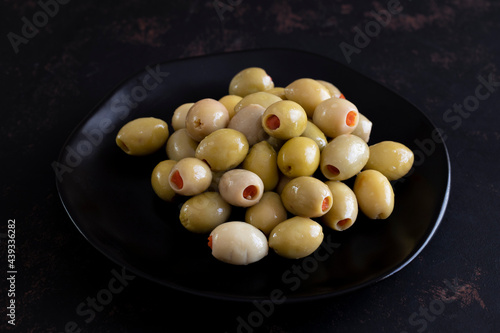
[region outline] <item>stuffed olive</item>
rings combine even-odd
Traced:
[[[244,134],[246,137],[249,145],[252,146],[258,142],[268,139],[268,135],[262,127],[262,116],[265,110],[263,106],[256,104],[251,104],[239,110],[233,117],[228,124],[228,128],[234,129]]]
[[[344,96],[336,86],[329,82],[322,80],[315,80],[325,86],[330,93],[332,97],[341,98],[345,98]]]
[[[244,134],[236,130],[227,128],[223,129],[220,129],[210,134],[199,143],[195,153],[196,158],[205,161],[210,167],[212,171],[224,171],[234,168],[244,160],[249,150],[249,144]]]
[[[365,166],[365,169],[373,169],[380,172],[390,180],[396,180],[402,177],[408,173],[412,166],[414,161],[414,153],[407,147],[400,143],[392,141],[383,141],[369,147],[370,152],[370,156]]]
[[[302,176],[290,180],[283,189],[281,196],[283,204],[288,211],[294,215],[305,217],[319,217],[324,215],[331,209],[333,202],[332,193],[327,185],[319,179],[312,177]]]
[[[212,251],[212,255],[217,259],[226,263],[237,265],[247,265],[258,261],[265,257],[268,253],[269,248],[267,239],[264,233],[249,223],[238,221],[231,221],[219,225],[211,232],[207,242]]]
[[[278,153],[277,163],[281,172],[288,177],[292,178],[302,176],[312,176],[319,166],[321,153],[318,146],[314,140],[306,137],[296,137],[287,141],[281,148]]]
[[[174,111],[172,118],[171,124],[175,132],[176,131],[186,127],[186,116],[189,110],[194,104],[195,103],[185,103],[181,105]]]
[[[352,134],[357,136],[361,138],[366,142],[368,143],[369,141],[370,136],[373,124],[372,123],[367,117],[360,113],[359,114],[359,119],[358,124],[352,133]]]
[[[307,115],[304,109],[297,103],[292,101],[284,100],[275,103],[269,106],[264,113],[262,119],[262,126],[269,135],[279,139],[287,140],[291,138],[300,136],[303,133],[307,126]]]
[[[376,170],[365,170],[357,175],[354,183],[353,190],[356,196],[361,211],[370,219],[387,219],[391,214],[394,207],[394,193],[391,185],[388,179],[383,174]]]
[[[287,219],[287,212],[282,203],[280,196],[275,192],[269,191],[264,193],[260,201],[256,204],[248,208],[245,213],[245,221],[260,229],[267,237],[273,228],[281,222]]]
[[[279,179],[278,164],[277,166],[276,152],[270,144],[266,141],[261,141],[253,146],[243,162],[243,168],[253,172],[259,176],[263,182],[265,191],[273,190],[277,184]]]
[[[352,134],[345,134],[337,137],[328,143],[321,153],[320,169],[324,176],[330,180],[345,180],[352,177],[362,170],[369,158],[369,150],[368,146],[364,140]]]
[[[166,122],[160,119],[152,117],[146,117],[133,120],[124,125],[119,131],[115,140],[117,145],[126,153],[130,155],[140,156],[152,154],[163,146],[167,140],[169,135],[168,126]]]
[[[337,231],[342,231],[351,227],[357,219],[358,211],[358,205],[356,197],[353,191],[347,185],[340,181],[327,181],[326,184],[329,188],[332,194],[332,200],[333,204],[331,210],[321,217],[321,222],[325,225]]]
[[[206,163],[196,158],[188,157],[177,162],[173,167],[169,175],[169,183],[172,189],[177,193],[181,195],[190,196],[198,194],[208,189],[212,180],[212,172]]]
[[[265,92],[256,92],[258,93],[253,93],[246,96],[237,103],[234,108],[234,112],[237,113],[242,109],[247,106],[252,104],[256,104],[260,105],[265,108],[276,102],[283,100],[276,95]]]
[[[195,152],[198,145],[198,142],[193,139],[187,132],[186,128],[182,128],[177,130],[171,135],[167,141],[166,148],[166,152],[169,159],[178,161],[186,157],[195,157]]]
[[[235,206],[242,207],[249,207],[254,205],[259,202],[264,192],[264,184],[258,175],[250,171],[243,169],[233,169],[224,173],[219,182],[219,191],[223,198],[229,203]]]
[[[358,125],[359,119],[359,113],[357,107],[352,103],[344,99],[336,98],[331,98],[320,103],[317,107],[312,118],[313,122],[324,132],[327,137],[334,138],[340,135],[352,133]]]
[[[206,98],[195,103],[188,111],[185,122],[186,128],[190,136],[195,140],[199,142],[207,135],[221,128],[225,128],[229,122],[229,114],[225,106],[218,101],[210,98]]]
[[[234,110],[236,105],[242,100],[242,96],[232,95],[226,95],[219,99],[219,102],[223,104],[226,108],[228,112],[230,120],[233,116],[234,116],[235,112]]]
[[[303,135],[300,136],[307,137],[314,140],[318,146],[321,152],[328,142],[326,137],[325,135],[312,121],[308,120],[307,125],[305,131],[301,134]]]
[[[269,247],[273,249],[277,254],[286,258],[297,259],[305,257],[313,253],[322,243],[324,236],[321,225],[309,218],[295,216],[280,223],[272,230],[269,236]]]
[[[227,221],[231,212],[231,206],[216,192],[204,192],[190,198],[182,205],[179,216],[181,224],[188,230],[195,233],[209,233],[217,226]]]
[[[323,101],[331,98],[331,94],[325,86],[315,80],[308,78],[301,78],[289,84],[285,89],[285,94],[287,99],[296,102],[302,106],[307,114],[308,118],[312,118],[316,107]]]
[[[176,193],[171,187],[169,183],[169,175],[173,167],[178,161],[172,160],[165,160],[157,164],[153,170],[151,177],[151,181],[152,187],[154,191],[158,196],[160,198],[165,201],[171,201],[174,197]]]
[[[269,90],[274,88],[274,83],[271,78],[264,69],[257,67],[251,67],[243,70],[236,74],[232,79],[229,85],[229,94],[244,97],[252,93]]]

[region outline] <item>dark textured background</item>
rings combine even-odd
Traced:
[[[245,318],[256,309],[255,305],[213,300],[180,293],[137,277],[87,324],[75,309],[89,297],[95,297],[121,269],[90,246],[70,221],[58,197],[51,165],[71,131],[116,84],[149,64],[199,55],[266,47],[284,47],[310,51],[341,62],[387,86],[414,103],[446,134],[452,168],[452,181],[449,205],[439,230],[424,251],[405,269],[375,285],[341,297],[299,304],[279,305],[258,329],[265,332],[494,332],[500,331],[499,280],[499,215],[500,184],[497,165],[500,148],[499,112],[500,86],[479,104],[474,112],[446,118],[447,111],[475,94],[479,76],[500,82],[500,2],[483,0],[401,1],[401,12],[391,17],[390,23],[348,62],[338,45],[343,41],[354,46],[355,28],[364,29],[373,18],[373,11],[383,10],[390,1],[274,1],[222,0],[228,7],[221,17],[214,7],[214,1],[72,1],[59,7],[59,12],[15,53],[7,36],[10,31],[20,35],[24,16],[30,21],[41,8],[37,1],[9,1],[1,3],[1,58],[0,121],[2,182],[0,233],[6,234],[8,219],[16,219],[17,263],[18,269],[16,289],[16,328],[6,324],[6,241],[1,238],[0,249],[1,258],[0,329],[7,332],[64,332],[67,323],[74,321],[83,332],[236,332],[238,327],[238,317]]]

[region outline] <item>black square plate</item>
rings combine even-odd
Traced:
[[[444,144],[428,118],[412,104],[380,84],[330,59],[305,52],[282,49],[264,49],[197,57],[148,66],[141,72],[122,83],[93,110],[74,131],[63,147],[58,160],[57,186],[62,202],[75,225],[91,244],[112,260],[138,275],[170,287],[195,294],[229,300],[262,300],[280,294],[290,301],[307,300],[343,294],[379,281],[402,269],[424,248],[436,230],[444,214],[449,194],[450,174],[449,158]],[[394,182],[395,208],[389,219],[380,221],[368,220],[360,213],[354,226],[342,233],[325,229],[324,245],[314,254],[301,260],[288,260],[271,253],[261,261],[247,266],[235,266],[222,263],[213,258],[207,245],[206,235],[195,235],[185,230],[177,219],[181,202],[166,203],[157,198],[150,185],[151,172],[157,163],[167,158],[164,150],[147,157],[133,157],[125,154],[115,145],[115,135],[124,124],[138,117],[153,116],[170,122],[176,106],[208,97],[217,99],[227,94],[230,79],[240,70],[254,66],[262,67],[271,75],[276,86],[285,86],[297,78],[308,77],[332,82],[374,123],[369,145],[384,140],[399,141],[415,152],[414,170],[402,180]]]

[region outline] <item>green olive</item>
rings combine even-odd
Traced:
[[[326,137],[325,135],[312,121],[308,120],[306,128],[304,132],[303,132],[301,136],[310,138],[314,140],[318,146],[321,152],[328,142]]]
[[[365,169],[373,169],[379,171],[391,181],[402,177],[408,173],[412,166],[414,161],[414,153],[407,147],[400,143],[392,141],[383,141],[369,147],[370,152],[370,156],[365,166]]]
[[[332,97],[340,98],[344,98],[344,96],[336,86],[331,83],[327,81],[321,80],[315,80],[320,83],[327,88],[329,92]]]
[[[261,141],[253,146],[243,162],[243,168],[257,174],[262,180],[264,184],[264,190],[269,191],[274,189],[278,183],[279,177],[277,162],[276,157],[277,156],[276,152],[270,144],[265,141]]]
[[[236,74],[232,79],[229,85],[229,94],[244,97],[252,93],[269,90],[274,88],[274,84],[270,76],[266,73],[264,69],[257,67],[251,67],[243,70]]]
[[[219,129],[226,127],[229,122],[229,114],[225,106],[221,103],[213,99],[207,98],[195,103],[190,109],[186,116],[186,128],[190,136],[195,140],[199,142],[207,135]]]
[[[236,105],[242,100],[242,96],[232,95],[226,95],[219,99],[219,102],[223,104],[226,108],[228,112],[230,120],[233,116],[234,116],[235,112],[234,110]]]
[[[280,223],[272,230],[269,236],[269,247],[273,249],[277,254],[286,258],[297,259],[305,257],[313,253],[322,243],[324,236],[321,225],[309,218],[295,216]]]
[[[263,106],[256,104],[251,104],[239,110],[233,117],[228,124],[228,128],[234,129],[239,131],[245,135],[247,139],[250,146],[252,146],[258,142],[265,140],[269,137],[262,127],[262,116],[265,110]]]
[[[277,164],[281,172],[288,177],[292,178],[302,176],[310,176],[318,169],[321,154],[318,146],[314,140],[306,137],[296,137],[287,141],[278,152]]]
[[[282,203],[279,195],[275,192],[265,192],[259,202],[251,207],[247,208],[245,215],[245,221],[260,229],[267,237],[274,227],[287,218],[287,213]]]
[[[124,125],[119,131],[115,140],[117,145],[126,153],[130,155],[139,156],[152,154],[163,146],[167,140],[169,135],[168,126],[166,122],[160,119],[152,117],[145,118],[139,118],[131,121]]]
[[[288,85],[285,89],[285,94],[287,99],[291,100],[296,102],[302,106],[306,112],[308,117],[312,118],[314,112],[316,107],[322,102],[327,99],[331,98],[331,95],[326,87],[320,83],[315,80],[308,78],[303,78],[294,81]]]
[[[347,185],[340,181],[327,181],[326,184],[329,188],[332,194],[332,198],[333,204],[331,210],[321,217],[321,222],[325,225],[337,231],[342,231],[347,229],[353,225],[356,220],[358,213],[358,205],[356,197],[354,193]]]
[[[171,135],[167,141],[166,148],[166,152],[169,159],[178,161],[186,157],[195,157],[195,152],[198,145],[198,142],[191,138],[187,132],[186,128],[182,128],[177,130]]]
[[[345,134],[337,137],[330,141],[321,153],[320,168],[324,176],[330,180],[345,180],[352,177],[362,170],[369,158],[369,148],[365,141],[355,135],[349,134]]]
[[[245,158],[249,149],[249,144],[244,134],[236,130],[227,128],[223,129],[220,129],[210,134],[199,143],[195,154],[196,158],[205,161],[210,167],[212,171],[224,171],[237,167]]]
[[[169,183],[169,175],[173,167],[177,162],[173,160],[166,160],[157,164],[153,171],[151,175],[151,181],[152,187],[154,191],[158,197],[165,201],[171,201],[175,195],[175,191],[171,187]]]
[[[264,184],[258,175],[248,170],[242,169],[233,169],[224,173],[219,182],[219,192],[226,201],[232,205],[239,207],[249,207],[258,203],[264,192]]]
[[[281,197],[283,204],[288,211],[294,215],[305,217],[320,217],[327,213],[332,208],[332,193],[327,185],[319,179],[312,177],[302,176],[290,180],[284,188],[281,194]]]
[[[356,196],[361,211],[370,219],[387,219],[391,214],[394,207],[394,193],[391,185],[388,179],[381,172],[374,170],[365,170],[358,174],[354,183],[353,190]]]
[[[237,103],[234,108],[234,112],[237,113],[243,108],[252,104],[257,104],[262,106],[266,108],[272,104],[282,100],[282,99],[275,95],[267,92],[256,92],[258,93],[253,93],[246,96]]]
[[[358,125],[359,117],[359,113],[357,107],[352,103],[344,99],[338,98],[332,98],[322,102],[317,107],[312,118],[314,123],[324,132],[326,136],[334,138],[340,135],[352,133]]]
[[[206,163],[194,157],[187,157],[177,162],[172,168],[168,178],[169,184],[174,191],[178,194],[186,196],[190,196],[198,194],[208,189],[212,180],[212,172]]]
[[[189,110],[194,104],[195,103],[184,103],[175,110],[173,116],[172,115],[172,120],[171,124],[175,132],[179,129],[184,128],[186,127],[185,123],[186,119],[186,116]]]
[[[264,113],[262,119],[262,126],[269,135],[281,139],[286,140],[291,138],[300,136],[303,133],[307,126],[307,115],[303,108],[296,102],[286,100],[284,101],[279,101],[269,106]]]
[[[372,128],[372,123],[367,117],[360,113],[359,114],[359,119],[358,124],[352,133],[354,135],[358,136],[368,143],[370,136]]]
[[[217,226],[227,221],[231,212],[231,206],[225,201],[218,192],[205,192],[189,198],[182,206],[179,217],[181,224],[189,231],[197,233],[209,233]]]
[[[283,100],[285,100],[286,99],[285,88],[281,87],[276,87],[266,91],[268,93],[273,94],[279,97]]]

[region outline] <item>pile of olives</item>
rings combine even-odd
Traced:
[[[140,118],[127,123],[117,134],[116,143],[126,153],[132,155],[150,154],[166,146],[167,159],[158,163],[151,175],[152,188],[159,198],[168,201],[185,196],[185,200],[180,210],[179,221],[190,232],[209,234],[209,245],[215,258],[231,264],[244,265],[255,262],[266,256],[270,247],[280,256],[297,259],[312,254],[323,242],[323,226],[340,232],[350,228],[358,218],[358,207],[369,219],[387,219],[394,209],[394,192],[390,182],[406,175],[412,166],[414,159],[412,151],[401,143],[386,141],[367,146],[373,125],[332,83],[308,78],[299,78],[285,87],[275,87],[271,78],[263,68],[252,67],[243,70],[234,76],[229,85],[229,94],[217,100],[209,98],[181,105],[174,112],[170,123],[174,131],[170,136],[167,122],[156,118]],[[244,221],[228,221],[235,206],[245,210]],[[344,181],[353,178],[352,190]]]

